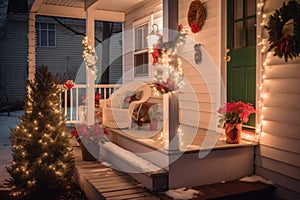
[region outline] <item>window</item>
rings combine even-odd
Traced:
[[[55,24],[51,23],[36,23],[37,42],[37,46],[50,47],[55,47],[56,45],[56,29]]]
[[[149,55],[147,42],[148,30],[148,23],[141,25],[134,28],[134,76],[137,77],[148,77],[149,75],[149,58],[148,60]]]

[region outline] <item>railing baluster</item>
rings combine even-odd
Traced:
[[[79,107],[79,100],[78,102],[79,90],[77,86],[76,88],[76,121],[80,120],[79,119],[78,109]]]
[[[70,89],[70,121],[74,120],[73,119],[73,89]]]
[[[64,102],[65,115],[66,117],[68,113],[67,112],[67,89],[66,91],[65,89],[64,94],[65,97]]]

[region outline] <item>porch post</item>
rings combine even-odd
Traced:
[[[168,116],[169,123],[168,124],[168,130],[169,128],[168,134],[169,134],[168,138],[169,142],[169,150],[179,150],[179,136],[178,132],[179,124],[179,103],[178,98],[179,96],[174,93],[170,93],[169,95]],[[177,35],[178,27],[178,0],[163,0],[163,26],[164,30],[167,30],[167,36],[164,35],[164,42],[166,42],[174,40]]]
[[[94,124],[95,106],[95,100],[94,102],[95,96],[94,87],[94,83],[96,76],[93,72],[92,69],[86,66],[86,94],[87,100],[86,98],[87,104],[87,115],[86,124],[90,125]],[[94,9],[90,7],[86,9],[86,36],[87,36],[89,40],[88,45],[92,47],[93,50],[94,48]]]
[[[36,65],[36,33],[35,28],[36,14],[31,12],[29,13],[28,28],[28,33],[29,31],[28,38],[28,79],[30,80],[34,80]]]

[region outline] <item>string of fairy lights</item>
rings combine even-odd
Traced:
[[[264,108],[264,100],[266,96],[264,93],[264,81],[266,77],[265,72],[265,68],[268,64],[269,60],[266,55],[267,55],[268,47],[268,42],[266,38],[264,38],[263,31],[262,31],[264,27],[267,23],[266,21],[267,19],[267,15],[263,13],[264,6],[265,4],[265,0],[260,0],[257,4],[257,15],[258,19],[261,19],[260,27],[258,29],[258,34],[257,38],[258,44],[258,48],[260,49],[261,57],[259,61],[260,68],[259,75],[259,83],[257,84],[258,92],[258,103],[257,101],[258,109],[257,116],[261,116],[260,117],[257,121],[256,128],[256,138],[253,140],[258,140],[259,137],[262,136],[263,132],[262,133],[263,126],[265,123],[264,118],[262,112]]]

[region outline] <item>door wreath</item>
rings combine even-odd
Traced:
[[[280,58],[284,57],[286,63],[290,59],[292,59],[300,56],[300,5],[296,1],[292,0],[287,3],[287,5],[284,1],[283,5],[279,10],[275,10],[275,13],[269,17],[268,25],[264,27],[268,30],[269,37],[268,40],[270,44],[268,51],[274,50],[274,56],[278,56]],[[289,24],[293,25],[289,32],[287,27]]]
[[[194,33],[196,33],[200,31],[203,25],[206,18],[206,12],[204,7],[200,0],[195,0],[190,4],[188,12],[188,23],[191,28],[191,31]]]

